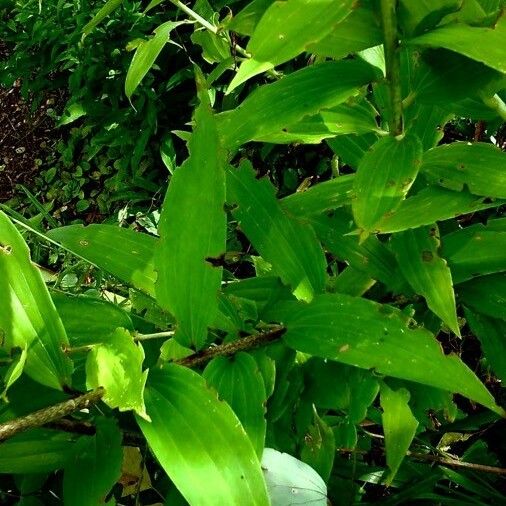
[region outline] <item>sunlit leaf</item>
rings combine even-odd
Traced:
[[[201,376],[190,370],[176,365],[168,365],[162,370],[153,370],[150,374],[146,392],[146,407],[152,422],[137,418],[140,427],[157,459],[181,493],[190,504],[206,505],[227,504],[246,504],[267,506],[269,502],[260,465],[252,444],[235,414],[227,404],[218,400],[213,390],[209,389]]]
[[[158,274],[156,285],[156,297],[160,305],[174,315],[178,324],[176,338],[184,346],[202,347],[207,337],[207,327],[212,324],[218,310],[218,292],[221,282],[222,268],[214,266],[213,261],[226,252],[226,217],[224,209],[225,197],[225,154],[219,143],[214,119],[200,76],[197,84],[200,90],[201,103],[195,114],[195,127],[189,145],[190,156],[182,166],[176,170],[170,182],[163,205],[159,225],[160,242],[156,248],[155,263]],[[205,227],[202,220],[205,215]]]
[[[293,58],[307,50],[307,46],[322,39],[335,28],[338,23],[351,13],[353,0],[320,0],[316,3],[311,0],[284,0],[273,2],[267,9],[256,26],[246,49],[251,56],[242,63],[228,90],[229,92],[253,76],[270,69]]]
[[[89,22],[82,28],[83,36],[84,38],[100,23],[123,3],[123,0],[107,0],[105,3]]]
[[[239,205],[232,213],[238,221],[240,227],[263,258],[272,264],[275,271],[286,284],[290,285],[297,298],[308,301],[317,293],[322,291],[325,283],[325,259],[324,254],[314,232],[310,226],[288,216],[282,209],[275,197],[275,189],[267,179],[256,180],[254,170],[247,164],[243,164],[237,169],[230,168],[227,174],[227,201]]]
[[[264,446],[266,427],[266,422],[264,417],[266,397],[264,382],[254,358],[246,353],[238,353],[233,358],[217,357],[210,362],[204,370],[203,375],[207,382],[217,390],[219,397],[228,403],[241,422],[253,445],[258,456],[261,457]]]
[[[24,370],[35,380],[47,386],[60,389],[65,385],[70,385],[70,378],[72,371],[72,363],[62,350],[68,345],[68,340],[61,320],[50,297],[40,272],[31,262],[28,248],[22,237],[6,215],[0,210],[0,346],[8,351],[14,348],[28,349]]]
[[[440,243],[438,226],[434,225],[401,232],[392,237],[391,244],[396,256],[400,270],[415,292],[424,297],[429,308],[442,319],[445,324],[456,334],[460,336],[460,331],[457,320],[455,297],[453,289],[452,276],[446,260],[439,255]]]
[[[142,347],[139,343],[135,343],[130,333],[126,329],[118,328],[103,344],[95,346],[88,354],[86,364],[86,382],[88,388],[93,389],[100,387],[105,388],[104,402],[112,408],[117,408],[121,411],[133,410],[142,417],[147,417],[144,404],[144,388],[147,376],[147,371],[141,371],[144,359],[144,352]]]
[[[499,413],[504,413],[496,404],[492,396],[471,370],[455,355],[444,355],[438,342],[431,333],[422,327],[414,327],[411,319],[396,308],[360,298],[339,294],[318,295],[310,304],[287,301],[277,303],[266,316],[285,325],[288,330],[283,338],[288,345],[302,352],[367,369],[373,369],[378,373],[424,384],[461,394]]]

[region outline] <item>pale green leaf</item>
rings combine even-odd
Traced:
[[[377,141],[360,162],[354,182],[355,197],[352,203],[353,214],[356,222],[365,235],[376,230],[376,226],[384,217],[389,215],[398,208],[416,178],[421,163],[422,153],[422,145],[417,137],[408,134],[400,140],[390,136]]]
[[[203,375],[209,385],[216,389],[220,398],[228,403],[241,422],[253,445],[257,455],[261,457],[264,447],[266,428],[266,421],[264,416],[266,399],[266,395],[264,383],[262,376],[254,358],[246,353],[240,353],[231,358],[223,357],[216,357],[205,368]]]
[[[375,226],[379,233],[391,233],[431,224],[437,221],[446,220],[481,210],[501,206],[506,200],[495,200],[476,196],[465,191],[457,192],[439,187],[433,186],[427,188],[408,198],[401,203],[397,209]]]
[[[156,295],[158,303],[176,318],[178,327],[176,337],[182,345],[202,348],[207,338],[207,328],[214,322],[218,309],[218,292],[221,284],[222,268],[213,266],[213,260],[226,252],[225,176],[226,158],[218,140],[215,121],[204,90],[200,95],[202,101],[195,114],[195,127],[189,145],[190,156],[181,167],[176,170],[170,182],[163,205],[159,225],[160,241],[156,249],[155,262],[158,278],[156,284]],[[199,77],[198,86],[203,86]]]
[[[501,198],[506,198],[506,154],[491,144],[475,142],[476,143],[457,142],[433,148],[424,154],[421,170],[430,178],[441,185],[457,191],[461,190],[466,186],[472,194],[488,197]]]
[[[310,304],[289,301],[277,303],[265,317],[282,323],[288,329],[283,338],[288,345],[300,351],[366,369],[374,369],[377,373],[425,384],[463,395],[502,415],[503,410],[495,404],[493,397],[470,369],[455,355],[444,355],[438,342],[431,333],[422,327],[414,327],[411,319],[396,308],[360,298],[339,294],[318,295]]]
[[[279,0],[272,3],[267,9],[258,23],[246,48],[251,57],[243,62],[228,89],[229,92],[252,77],[289,60],[306,51],[308,46],[317,42],[333,31],[338,23],[347,17],[352,11],[352,0],[298,0]]]
[[[453,23],[437,28],[422,35],[406,41],[408,44],[436,47],[442,47],[456,52],[483,63],[502,72],[506,72],[506,18],[504,15],[496,22],[494,27],[479,27],[471,26],[461,23]]]
[[[154,34],[150,39],[141,41],[137,47],[127,72],[125,83],[125,93],[128,99],[130,99],[135,90],[152,66],[166,44],[169,40],[170,32],[175,28],[186,21],[176,22],[169,21],[159,26],[154,30]]]
[[[86,362],[86,384],[89,389],[95,389],[99,387],[105,388],[104,402],[111,408],[117,408],[121,411],[134,410],[138,415],[147,418],[144,402],[144,388],[147,376],[147,371],[141,371],[144,359],[144,351],[140,343],[135,343],[131,334],[126,329],[118,328],[103,344],[95,346],[88,354]]]
[[[96,429],[96,434],[92,436],[83,436],[76,442],[72,457],[68,459],[64,470],[63,491],[65,504],[76,506],[91,506],[105,503],[105,498],[115,484],[121,476],[121,467],[123,458],[122,441],[122,436],[113,418],[99,418],[95,421]]]
[[[348,265],[337,275],[333,281],[333,291],[344,294],[356,296],[361,296],[369,290],[377,282],[366,273],[355,268],[350,265]]]
[[[447,259],[450,266],[454,282],[459,283],[481,275],[490,274],[506,270],[506,231],[494,231],[491,224],[497,220],[493,220],[486,225],[476,224],[446,235],[442,239],[442,255]]]
[[[70,378],[72,371],[72,363],[62,350],[68,345],[68,340],[61,320],[50,297],[40,272],[30,260],[28,248],[22,237],[6,215],[0,211],[0,294],[0,346],[8,351],[14,348],[29,349],[24,369],[33,379],[49,387],[60,389],[66,385],[70,385]]]
[[[27,347],[25,347],[18,356],[14,358],[12,363],[9,367],[5,373],[3,378],[3,382],[5,386],[3,392],[0,393],[0,398],[7,402],[8,402],[7,395],[8,390],[20,377],[23,371],[26,362],[27,356]]]
[[[394,235],[391,240],[392,248],[395,253],[400,270],[415,292],[424,297],[429,308],[456,334],[460,337],[460,331],[457,320],[455,297],[453,289],[451,272],[445,259],[441,257],[439,253],[440,245],[439,228],[435,225],[404,231]]]
[[[154,295],[154,283],[156,279],[153,264],[153,255],[157,239],[149,235],[111,225],[102,225],[94,224],[86,227],[79,225],[73,225],[50,230],[46,235],[51,239],[59,243],[68,250],[104,270],[150,295]]]
[[[233,149],[251,140],[258,139],[276,132],[287,126],[295,123],[308,115],[315,114],[323,109],[336,106],[358,93],[360,88],[377,78],[377,71],[364,61],[348,60],[337,62],[327,62],[307,67],[292,73],[273,83],[261,86],[249,95],[237,108],[217,115],[219,131],[225,147]]]
[[[263,258],[271,264],[284,283],[291,286],[294,294],[297,298],[308,301],[317,293],[323,290],[325,283],[325,273],[326,263],[323,251],[311,227],[288,216],[282,209],[275,197],[275,189],[267,179],[256,180],[254,170],[245,162],[238,169],[230,168],[227,173],[227,201],[239,205],[232,213],[243,231]]]
[[[382,383],[380,397],[381,406],[383,411],[382,416],[383,428],[385,439],[386,460],[390,471],[386,480],[387,485],[391,484],[408,450],[415,435],[418,426],[418,422],[412,413],[408,403],[410,398],[409,392],[403,388],[396,390],[391,389],[384,383]]]
[[[269,506],[269,501],[260,465],[252,444],[235,414],[227,404],[218,400],[213,390],[209,389],[201,376],[185,367],[169,365],[162,370],[155,370],[150,373],[146,393],[146,407],[152,422],[137,418],[141,429],[157,459],[186,500],[193,505],[210,506],[232,504],[243,504]]]

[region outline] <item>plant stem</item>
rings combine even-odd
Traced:
[[[3,441],[19,433],[28,429],[42,426],[60,419],[74,412],[88,407],[99,402],[106,392],[102,387],[86,393],[80,396],[40,410],[19,418],[0,424],[0,441]]]
[[[506,122],[506,104],[497,93],[491,97],[485,96],[481,97],[485,105],[492,109],[496,111],[499,116]]]
[[[149,334],[145,334],[135,333],[134,336],[134,341],[143,341],[152,339],[156,339],[174,336],[175,332],[176,331],[170,330],[172,331],[167,331],[156,333]]]
[[[184,358],[175,361],[175,363],[189,367],[195,367],[205,363],[217,356],[228,356],[236,353],[268,344],[280,338],[285,333],[286,329],[280,325],[268,331],[263,332],[245,337],[232,342],[208,348]]]
[[[390,108],[388,119],[390,134],[395,137],[403,133],[402,106],[402,97],[400,77],[400,64],[399,43],[397,31],[397,25],[396,8],[397,0],[381,0],[381,13],[383,30],[386,74],[386,80],[389,88]]]
[[[208,30],[215,34],[219,33],[218,32],[218,28],[209,22],[179,0],[170,0],[173,4],[179,8],[191,17]]]

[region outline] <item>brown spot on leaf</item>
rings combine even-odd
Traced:
[[[428,262],[432,261],[434,257],[432,252],[428,251],[429,250],[426,250],[422,251],[422,259],[424,262]]]

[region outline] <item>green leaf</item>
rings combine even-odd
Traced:
[[[415,35],[429,30],[435,27],[441,20],[444,16],[459,9],[462,2],[459,0],[439,0],[437,3],[432,0],[419,0],[415,2],[408,0],[400,0],[398,11],[399,23],[404,35]]]
[[[85,37],[99,24],[123,3],[123,0],[107,0],[105,3],[89,22],[84,26],[82,30],[83,34],[83,38]]]
[[[502,273],[480,277],[463,283],[458,286],[458,293],[460,300],[482,314],[494,318],[498,318],[506,320],[506,274]]]
[[[68,340],[61,320],[50,297],[40,272],[30,260],[28,248],[22,237],[6,215],[0,211],[0,294],[0,346],[8,351],[17,347],[23,349],[28,348],[28,353],[24,369],[33,379],[49,387],[60,389],[65,385],[69,385],[72,372],[72,363],[62,350],[68,345]]]
[[[353,187],[354,175],[343,175],[324,182],[318,183],[306,190],[294,193],[284,198],[280,201],[283,209],[291,215],[297,217],[308,217],[314,215],[320,215],[327,211],[335,209],[351,203]]]
[[[111,225],[101,225],[95,224],[85,227],[78,225],[73,225],[50,230],[46,235],[51,239],[59,243],[66,249],[104,270],[150,295],[154,295],[154,283],[156,279],[153,264],[153,256],[157,239],[149,235]]]
[[[207,338],[207,327],[213,323],[218,310],[218,291],[221,284],[222,268],[214,267],[212,261],[226,252],[225,176],[226,157],[218,140],[215,121],[207,98],[207,91],[201,89],[201,103],[195,112],[195,127],[189,145],[190,156],[181,167],[176,170],[170,182],[164,201],[159,224],[160,243],[156,249],[155,262],[158,278],[156,285],[156,296],[159,304],[174,315],[178,324],[176,339],[183,345],[201,349]],[[198,87],[202,88],[202,80],[198,78]]]
[[[502,382],[506,382],[506,321],[481,315],[465,308],[465,314],[466,320],[473,334],[477,336],[481,344],[482,349],[486,359],[492,370]]]
[[[84,296],[73,296],[61,293],[53,292],[51,295],[52,299],[61,318],[69,339],[71,346],[81,346],[101,343],[120,326],[129,330],[133,330],[133,325],[128,313],[116,305],[103,300],[92,297]]]
[[[126,329],[118,328],[107,340],[104,344],[95,346],[88,354],[86,362],[86,384],[89,389],[95,389],[99,387],[105,387],[104,401],[110,408],[117,408],[121,411],[134,410],[138,415],[147,418],[144,402],[144,389],[147,376],[147,370],[143,372],[142,367],[144,359],[144,351],[140,343],[135,343],[130,333]]]
[[[296,504],[316,506],[325,506],[328,504],[327,497],[327,488],[322,478],[310,466],[288,454],[269,448],[265,448],[262,460],[262,466],[269,493],[271,506],[291,506]]]
[[[506,198],[506,174],[504,169],[506,165],[506,154],[491,144],[479,143],[455,142],[455,143],[439,146],[430,150],[424,154],[421,170],[431,179],[448,188],[459,191],[466,186],[472,194],[497,198]]]
[[[357,224],[366,236],[371,232],[376,230],[377,223],[397,209],[406,195],[417,175],[421,163],[422,151],[422,145],[417,137],[409,134],[399,140],[390,136],[378,140],[360,162],[354,182],[355,198],[352,202],[353,215]]]
[[[105,503],[105,498],[120,477],[123,458],[122,437],[115,420],[110,418],[98,418],[95,422],[97,433],[93,436],[83,436],[76,442],[72,457],[67,461],[64,472],[63,491],[65,504],[71,504],[75,506],[91,506]]]
[[[490,274],[506,270],[506,231],[494,231],[490,225],[497,220],[492,220],[487,226],[476,224],[446,235],[442,239],[442,256],[447,259],[451,270],[454,283],[459,283],[481,275]]]
[[[463,395],[502,415],[503,410],[495,404],[493,397],[470,369],[455,355],[444,355],[438,342],[433,335],[422,327],[414,327],[411,319],[396,308],[360,298],[339,294],[327,294],[318,296],[309,304],[288,301],[278,302],[264,318],[282,323],[287,329],[284,339],[288,345],[300,351],[366,369],[374,369],[377,373],[425,384]]]
[[[414,228],[440,221],[450,219],[484,209],[498,207],[503,204],[505,200],[493,200],[473,195],[465,191],[457,192],[438,187],[432,186],[421,191],[403,201],[398,208],[380,222],[375,227],[379,233],[391,233]]]
[[[47,473],[63,468],[73,452],[76,444],[74,436],[67,433],[46,429],[35,428],[17,435],[2,443],[0,455],[0,474],[24,474]]]
[[[446,260],[439,255],[440,243],[438,226],[434,225],[405,231],[394,235],[391,240],[392,247],[395,253],[400,270],[415,292],[424,297],[429,308],[456,334],[460,337],[460,331],[457,320],[455,297],[453,289],[452,276]]]
[[[251,56],[243,62],[228,89],[228,93],[238,86],[254,76],[289,60],[306,51],[309,44],[317,42],[333,31],[336,25],[351,13],[353,0],[321,0],[316,4],[310,0],[283,0],[273,2],[266,10],[256,27],[246,49]]]
[[[351,14],[347,17],[323,38],[316,43],[309,46],[308,50],[320,56],[329,57],[336,59],[340,59],[352,53],[366,49],[381,44],[383,40],[382,32],[380,24],[372,8],[371,2],[361,2],[361,4],[356,4]]]
[[[418,422],[412,413],[408,403],[410,398],[409,391],[403,388],[396,390],[391,389],[383,382],[381,386],[380,402],[383,411],[382,415],[383,429],[385,438],[386,460],[390,471],[386,481],[387,486],[391,484],[404,458],[415,435],[418,426]]]
[[[325,109],[314,115],[305,117],[293,125],[289,125],[277,132],[273,132],[254,139],[257,141],[281,144],[297,143],[302,144],[319,144],[322,140],[340,135],[354,134],[361,135],[371,132],[381,132],[376,122],[377,111],[366,100],[356,101],[352,98],[348,102],[329,109]]]
[[[318,415],[316,409],[314,409],[314,418],[313,423],[308,429],[304,438],[301,453],[301,457],[302,461],[309,465],[322,477],[325,482],[328,482],[333,466],[336,450],[334,434],[332,430]]]
[[[248,96],[237,108],[217,115],[219,131],[225,147],[233,149],[251,140],[256,140],[280,131],[284,127],[294,124],[305,116],[318,113],[322,109],[336,106],[357,94],[360,88],[377,78],[376,70],[364,61],[354,60],[336,62],[327,62],[307,67],[292,73],[273,83],[261,86]]]
[[[203,375],[209,385],[216,389],[220,398],[228,403],[241,422],[252,443],[259,458],[261,457],[264,447],[266,424],[264,416],[265,411],[266,395],[263,378],[253,357],[246,353],[240,353],[231,358],[216,357],[205,368]]]
[[[234,15],[228,27],[231,30],[242,35],[246,35],[251,36],[255,28],[268,7],[273,3],[273,0],[253,0],[240,11]]]
[[[326,259],[314,232],[310,226],[302,223],[284,213],[275,196],[275,190],[271,183],[265,178],[258,180],[250,165],[244,162],[238,169],[230,168],[227,174],[227,201],[238,205],[233,214],[243,231],[263,258],[271,264],[284,283],[291,286],[294,294],[297,298],[308,301],[317,293],[323,290],[325,283]]]
[[[23,371],[26,362],[27,356],[27,347],[25,347],[18,356],[15,357],[12,363],[7,370],[4,375],[3,382],[5,385],[3,392],[0,393],[0,398],[6,402],[8,402],[7,396],[7,392],[10,387],[19,379]]]
[[[188,502],[195,505],[244,504],[267,506],[269,502],[260,465],[252,444],[235,414],[227,404],[218,400],[213,390],[209,389],[201,376],[186,368],[172,364],[161,370],[154,370],[150,373],[146,393],[146,407],[152,422],[137,418],[140,427],[156,457],[173,482]]]
[[[135,90],[152,66],[166,44],[169,40],[170,33],[173,29],[182,24],[186,23],[186,21],[175,22],[169,21],[157,27],[154,31],[154,35],[148,40],[142,40],[137,47],[127,72],[125,83],[125,93],[128,99],[130,99]]]
[[[506,72],[506,46],[504,43],[506,35],[506,17],[503,15],[495,24],[493,28],[483,27],[475,27],[460,23],[452,23],[436,29],[405,42],[409,44],[436,47],[442,47],[464,55],[470,58],[483,63],[502,72]]]
[[[423,146],[424,152],[436,146],[442,139],[444,135],[444,126],[454,115],[440,107],[435,105],[428,105],[415,102],[405,111],[404,120],[406,124],[406,129],[418,136]]]
[[[359,136],[351,135],[339,136],[331,139],[327,139],[326,142],[337,156],[346,164],[355,169],[358,167],[360,162],[366,153],[379,138],[376,134],[371,133]]]

